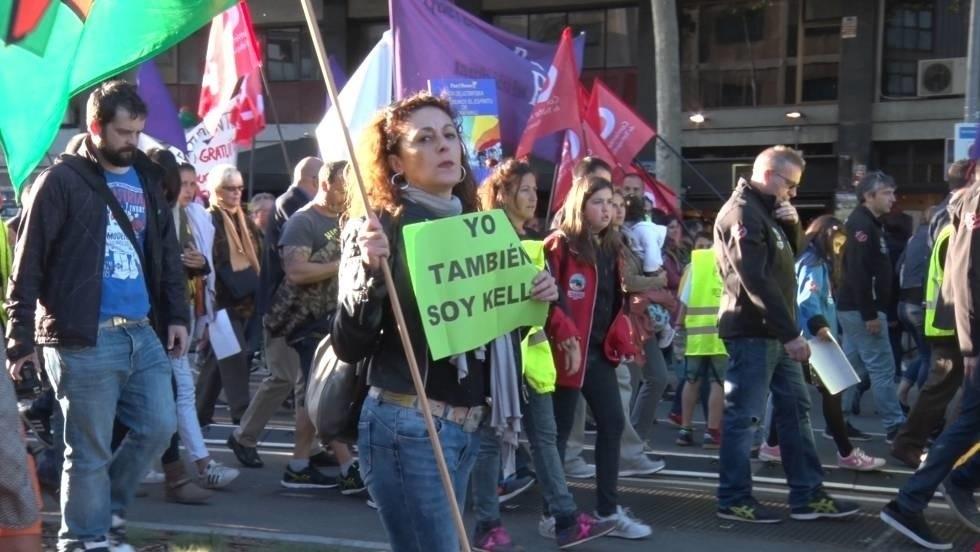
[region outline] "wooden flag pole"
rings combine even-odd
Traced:
[[[430,409],[428,400],[413,347],[408,333],[403,311],[388,263],[382,261],[381,266],[386,287],[404,351],[408,361],[411,375],[432,447],[444,490],[451,508],[462,551],[471,552],[466,530],[455,494],[453,485]],[[310,0],[300,0],[309,29],[313,39],[313,43],[320,67],[326,82],[328,93],[337,114],[347,147],[358,191],[368,217],[377,218],[371,207],[352,140],[341,109],[338,94],[330,67],[325,47]]]

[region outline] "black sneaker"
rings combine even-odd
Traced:
[[[251,468],[259,468],[263,467],[264,463],[258,455],[256,447],[251,447],[245,446],[239,443],[232,434],[228,438],[226,443],[228,448],[232,450],[238,460],[243,466]]]
[[[899,430],[898,428],[894,428],[896,429],[889,430],[886,435],[885,442],[890,445],[893,444]]]
[[[497,492],[498,496],[498,502],[502,504],[518,496],[532,487],[536,481],[533,477],[527,476],[520,477],[515,474],[501,482],[498,486]]]
[[[310,465],[298,472],[293,470],[287,465],[281,483],[281,487],[296,489],[329,489],[338,487],[338,482],[334,479],[324,475]]]
[[[359,470],[359,464],[355,461],[349,469],[346,475],[339,475],[337,481],[342,495],[353,495],[364,491],[366,487],[362,480]]]
[[[110,548],[107,541],[103,540],[98,542],[76,542],[70,545],[65,552],[110,552]]]
[[[944,542],[933,533],[921,512],[911,513],[902,510],[894,499],[884,507],[879,516],[882,521],[900,533],[921,546],[933,550],[952,550],[952,543]]]
[[[951,482],[951,475],[946,478],[941,487],[945,500],[950,507],[963,524],[973,531],[980,532],[980,513],[973,492],[969,490],[958,487]]]
[[[771,524],[778,523],[782,521],[781,517],[774,511],[760,504],[754,499],[750,499],[744,503],[725,508],[719,508],[716,512],[717,517],[728,520],[760,524]]]
[[[683,428],[679,430],[679,431],[677,436],[675,440],[675,444],[682,446],[693,446],[694,442],[693,437],[693,432],[691,429]]]
[[[791,519],[800,520],[835,519],[852,516],[860,511],[860,506],[856,503],[835,499],[831,497],[823,491],[819,491],[805,506],[791,509]]]

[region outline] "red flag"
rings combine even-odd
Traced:
[[[578,88],[580,84],[573,49],[572,29],[565,27],[552,64],[549,69],[545,85],[539,94],[533,100],[534,106],[516,150],[515,157],[523,157],[530,153],[536,140],[560,130],[577,127],[580,120],[580,112]]]
[[[557,169],[548,212],[553,214],[561,208],[570,189],[573,178],[573,171],[575,166],[584,156],[581,152],[581,139],[575,129],[570,129],[565,132],[560,159]]]
[[[251,140],[265,128],[264,105],[260,69],[256,69],[252,74],[245,76],[239,93],[234,97],[230,117],[232,123],[236,129],[235,141],[244,146],[250,144]]]
[[[594,83],[587,111],[587,120],[597,131],[619,163],[624,166],[629,166],[644,145],[656,136],[656,131],[652,128],[597,78]]]
[[[637,164],[633,164],[632,169],[644,182],[645,186],[646,196],[652,198],[653,208],[681,217],[680,204],[679,198],[673,190],[665,184],[657,180],[651,175],[641,166]]]
[[[261,93],[261,86],[257,82],[251,85],[252,91],[248,91],[242,81],[244,77],[256,75],[261,63],[260,49],[254,33],[251,16],[247,4],[243,1],[213,19],[210,33],[198,110],[198,115],[203,119],[217,122],[223,114],[233,109],[240,109],[250,104],[257,107],[262,103],[254,98]],[[244,133],[238,132],[235,139],[240,141],[246,137]],[[252,98],[235,98],[239,94],[243,94]]]

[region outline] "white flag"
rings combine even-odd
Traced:
[[[393,64],[391,30],[384,33],[381,39],[368,55],[339,93],[339,102],[343,115],[355,144],[361,131],[378,110],[390,104],[392,100],[392,86]],[[316,128],[316,137],[318,141],[322,159],[326,162],[350,158],[335,110],[338,106],[331,106],[324,118]]]

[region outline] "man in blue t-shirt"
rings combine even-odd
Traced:
[[[75,137],[55,164],[37,178],[18,238],[6,308],[10,321],[7,328],[8,372],[17,380],[27,362],[37,365],[39,349],[64,414],[64,441],[67,451],[62,478],[61,509],[63,514],[57,548],[62,552],[71,550],[127,552],[133,550],[125,541],[125,512],[152,460],[163,453],[176,429],[176,413],[168,354],[177,359],[186,352],[188,316],[186,285],[171,211],[162,194],[162,170],[135,147],[146,120],[147,108],[133,86],[121,80],[103,83],[89,97],[87,108],[88,133]],[[110,450],[115,420],[129,429],[126,437],[114,453]],[[118,203],[123,212],[117,220],[109,203]],[[136,234],[131,241],[127,226]]]
[[[103,275],[101,304],[100,309],[100,321],[105,321],[116,316],[137,320],[146,318],[150,309],[149,298],[143,274],[142,263],[138,254],[129,238],[112,215],[111,210],[107,207],[108,224],[106,229],[105,264]],[[108,186],[130,220],[141,250],[145,241],[146,211],[144,195],[136,171],[130,166],[121,171],[104,170],[104,175]]]

